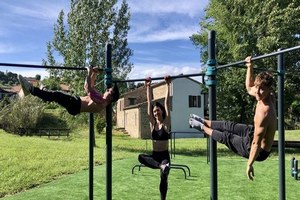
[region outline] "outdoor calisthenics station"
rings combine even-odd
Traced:
[[[279,164],[279,199],[282,200],[286,199],[285,176],[285,148],[284,117],[283,109],[284,91],[284,77],[285,73],[284,64],[284,53],[299,50],[300,46],[294,47],[259,56],[253,57],[253,61],[270,57],[277,56],[277,63],[278,89],[278,142]],[[217,70],[224,68],[237,66],[246,62],[244,61],[240,61],[233,63],[217,66],[215,46],[216,44],[216,31],[210,31],[208,37],[208,54],[207,69],[205,73],[188,74],[175,76],[171,76],[172,79],[177,78],[201,76],[205,76],[206,80],[205,83],[209,90],[209,120],[216,120],[216,86],[217,82],[216,78]],[[106,186],[106,200],[112,200],[112,106],[111,104],[106,107]],[[217,158],[217,146],[216,141],[209,139],[210,173],[210,200],[218,200]],[[94,130],[94,120],[93,115],[91,112],[89,115],[89,200],[93,200],[94,158],[93,140]],[[105,73],[105,83],[107,88],[111,87],[112,83],[125,82],[131,82],[144,81],[145,78],[128,80],[112,80],[112,48],[111,44],[106,44],[106,68],[104,69]],[[54,66],[47,66],[23,64],[5,63],[0,63],[0,66],[34,68],[60,69],[65,70],[86,70],[86,68]],[[153,77],[152,80],[161,80],[165,77]],[[262,69],[256,68],[257,71]]]

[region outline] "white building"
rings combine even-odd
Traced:
[[[202,93],[203,84],[191,78],[178,78],[173,80],[170,85],[170,99],[171,121],[171,131],[176,133],[176,137],[194,137],[204,136],[201,134],[195,134],[200,132],[190,127],[188,121],[191,112],[203,117],[205,112],[207,111],[207,95],[203,94]],[[147,116],[146,87],[142,87],[124,94],[123,94],[117,103],[117,122],[116,124],[118,128],[124,128],[132,137],[146,139],[151,137],[150,132],[149,124]],[[153,101],[160,101],[162,104],[164,101],[166,86],[164,82],[160,82],[152,85]],[[193,132],[190,135],[189,132]]]

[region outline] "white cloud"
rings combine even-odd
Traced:
[[[35,1],[26,1],[26,3],[21,6],[16,6],[18,5],[11,6],[11,11],[16,14],[37,19],[45,19],[56,20],[59,12],[63,9],[66,13],[68,12],[69,8],[69,1],[59,0],[55,0],[53,1],[43,1],[43,3],[38,3]]]
[[[49,73],[44,69],[25,68],[15,67],[6,67],[5,70],[4,70],[0,68],[0,71],[6,71],[18,74],[21,74],[22,76],[29,77],[35,77],[36,75],[40,75],[42,79],[43,79],[48,76],[49,76]],[[33,64],[33,62],[29,63],[25,63],[24,61],[24,64]]]
[[[130,23],[131,29],[128,36],[129,43],[147,43],[167,41],[182,40],[189,40],[189,36],[198,31],[200,18],[203,15],[204,7],[208,4],[209,0],[190,0],[186,1],[180,0],[127,0],[132,16]],[[0,0],[0,10],[1,14],[0,23],[0,34],[4,43],[0,43],[0,54],[8,53],[23,52],[22,49],[26,49],[26,55],[33,53],[31,58],[21,58],[22,55],[15,61],[7,55],[4,55],[6,59],[12,62],[22,63],[20,60],[34,60],[35,52],[40,51],[40,46],[45,46],[46,38],[43,44],[38,41],[47,37],[44,32],[51,32],[60,10],[64,8],[65,14],[70,10],[70,0],[48,0],[40,2],[35,0]],[[135,67],[129,76],[130,79],[141,78],[148,76],[154,77],[167,75],[168,74],[172,75],[198,73],[201,68],[201,64],[197,61],[197,57],[195,63],[187,63],[185,58],[178,56],[174,52],[179,53],[188,51],[189,50],[177,50],[165,48],[161,45],[161,50],[157,49],[153,50],[153,46],[141,44],[135,51],[135,55],[139,55],[138,62],[134,62]],[[34,76],[37,74],[44,76],[48,76],[47,72],[38,69],[18,68],[14,70],[27,76]],[[38,34],[32,41],[32,37],[20,37],[21,33],[24,34],[27,30],[31,35]],[[167,54],[175,54],[170,64],[164,56]],[[43,51],[39,56],[35,56],[39,59],[45,55]],[[23,63],[35,64],[27,61]],[[157,64],[162,62],[167,64]],[[40,29],[37,31],[32,29]],[[15,45],[7,44],[10,43]]]
[[[0,43],[0,55],[3,54],[13,54],[22,53],[26,54],[33,51],[39,50],[37,45],[32,45],[32,43],[23,42],[21,45],[16,44],[12,42],[9,42],[5,43]]]
[[[182,74],[188,74],[201,73],[201,68],[202,70],[200,63],[194,63],[178,65],[177,66],[171,65],[162,64],[162,65],[155,64],[151,64],[147,63],[149,64],[135,64],[135,66],[129,75],[129,79],[142,79],[148,77],[162,77],[167,75],[174,76]],[[200,82],[202,79],[199,75],[199,77],[191,77],[194,79]]]
[[[138,1],[130,0],[128,1],[132,15],[130,23],[131,28],[128,35],[128,41],[134,43],[160,42],[162,41],[177,40],[179,39],[188,40],[191,35],[195,33],[199,30],[199,22],[201,17],[204,13],[204,9],[208,4],[208,0],[201,1],[197,0],[192,0],[185,2],[181,0],[157,0],[153,1],[149,0]]]
[[[67,13],[69,9],[69,1],[65,0],[42,1],[44,2],[40,3],[33,0],[23,1],[17,0],[15,1],[1,0],[0,5],[1,9],[0,10],[2,12],[2,16],[0,20],[2,27],[17,27],[36,28],[48,26],[54,24],[61,9],[63,9]]]
[[[0,54],[6,54],[13,53],[17,51],[20,51],[12,45],[10,44],[5,44],[1,43],[3,44],[0,43]]]
[[[173,24],[168,27],[167,28],[154,31],[150,31],[144,30],[145,31],[140,30],[136,30],[136,32],[131,32],[128,36],[128,41],[131,42],[138,43],[159,42],[171,40],[181,40],[181,39],[185,40],[189,40],[190,36],[198,31],[198,27],[196,26],[180,24]]]
[[[42,69],[38,70],[39,69],[24,70],[20,70],[20,69],[15,72],[23,75],[21,76],[30,77],[35,77],[36,75],[40,75],[42,80],[43,79],[46,77],[49,77],[49,73],[46,71]]]
[[[49,76],[49,73],[45,70],[47,69],[37,68],[33,68],[15,67],[4,67],[5,70],[4,71],[13,72],[11,73],[21,74],[22,76],[29,77],[35,77],[36,75],[40,75],[42,79]],[[41,65],[41,62],[31,61],[26,60],[25,62],[24,60],[22,61],[17,62],[19,63],[31,65]],[[0,69],[0,71],[3,71],[1,68]]]
[[[210,0],[190,0],[186,1],[180,0],[128,0],[128,3],[133,14],[134,13],[143,13],[152,14],[171,13],[175,13],[187,15],[191,17],[194,17],[198,15],[205,8],[209,1]]]

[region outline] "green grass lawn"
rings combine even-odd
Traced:
[[[6,134],[0,131],[0,192],[2,199],[9,200],[41,200],[61,200],[66,199],[79,200],[88,199],[88,139],[84,137],[61,139],[53,139],[34,137],[22,137]],[[223,145],[218,145],[218,199],[278,199],[278,157],[276,149],[266,162],[255,163],[255,178],[253,182],[247,180],[245,172],[246,160],[238,157],[229,152]],[[132,138],[116,133],[113,136],[113,175],[112,179],[113,189],[112,194],[114,199],[119,200],[159,199],[159,171],[145,168],[140,171],[136,169],[134,174],[130,174],[132,167],[138,163],[137,158],[138,153],[145,152],[145,141]],[[182,170],[171,170],[169,180],[168,199],[209,199],[210,191],[210,181],[209,166],[206,162],[206,139],[177,139],[176,144],[176,157],[172,159],[172,163],[185,164],[191,168],[191,176],[185,179]],[[105,163],[105,138],[102,134],[96,138],[97,146],[95,152],[94,199],[105,199],[106,184]],[[286,149],[286,199],[298,199],[300,182],[293,179],[290,174],[290,159],[294,156],[300,160],[300,151]],[[286,131],[286,137],[300,140],[300,131]],[[148,140],[148,152],[150,144]]]

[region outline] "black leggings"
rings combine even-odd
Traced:
[[[81,105],[81,101],[80,97],[74,96],[71,95],[63,92],[57,91],[46,90],[42,90],[36,87],[35,86],[31,94],[40,98],[45,101],[51,102],[55,102],[62,106],[67,110],[69,114],[74,115],[76,115],[80,113]]]
[[[140,154],[138,157],[139,162],[150,168],[155,169],[160,169],[160,165],[170,163],[170,156],[168,151],[158,152],[153,151],[152,154],[153,155],[145,154]],[[159,187],[161,196],[161,200],[165,200],[166,198],[168,187],[168,174],[164,174],[161,169],[160,172],[160,176],[161,178],[160,185]]]

